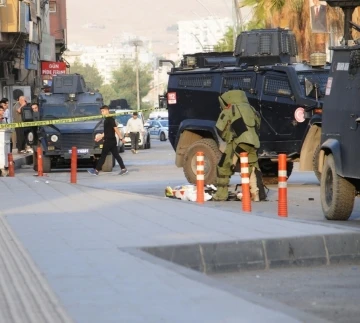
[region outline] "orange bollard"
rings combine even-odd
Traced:
[[[77,149],[76,147],[72,147],[71,160],[71,183],[77,183]]]
[[[13,157],[12,153],[8,153],[8,176],[11,177],[15,177],[15,170]]]
[[[241,172],[242,192],[242,210],[245,212],[251,212],[251,207],[250,186],[250,178],[249,171],[248,158],[248,154],[245,152],[241,153],[240,154],[240,162]]]
[[[196,177],[197,183],[197,203],[202,204],[204,203],[204,153],[202,152],[197,152],[197,157],[196,155],[197,161],[196,160],[197,169],[197,173]]]
[[[288,215],[287,194],[287,158],[286,154],[279,154],[278,159],[278,216],[283,217],[287,217]]]
[[[41,177],[43,176],[43,162],[42,153],[42,149],[41,147],[37,147],[37,158],[38,172],[38,176]]]

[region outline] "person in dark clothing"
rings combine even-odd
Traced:
[[[100,134],[95,137],[95,141],[97,142],[104,139],[104,142],[102,150],[101,156],[95,168],[87,171],[92,175],[98,175],[98,174],[102,167],[109,152],[111,152],[114,157],[118,162],[121,169],[119,175],[124,175],[128,173],[128,172],[120,155],[117,148],[117,142],[115,132],[123,142],[125,141],[116,125],[114,117],[108,117],[109,112],[109,108],[106,104],[100,108],[101,110],[101,114],[105,117],[104,124],[104,133]]]

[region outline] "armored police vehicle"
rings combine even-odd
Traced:
[[[288,175],[292,173],[293,161],[299,158],[301,149],[308,126],[305,117],[306,110],[322,105],[321,98],[315,96],[315,92],[321,96],[324,92],[329,70],[325,62],[316,62],[313,66],[308,63],[296,63],[297,48],[294,34],[290,30],[279,29],[245,31],[238,36],[234,53],[200,53],[192,55],[185,55],[179,67],[174,64],[169,75],[167,94],[167,105],[169,112],[169,139],[176,153],[176,165],[183,168],[186,177],[191,184],[196,182],[196,152],[203,151],[205,155],[205,184],[214,183],[216,178],[216,167],[221,153],[218,148],[219,141],[215,129],[215,124],[220,112],[218,96],[231,89],[240,89],[246,92],[249,102],[260,114],[262,119],[260,133],[261,146],[259,150],[260,166],[266,183],[275,183],[277,179],[277,157],[281,152],[288,155]],[[309,79],[315,80],[319,87],[318,91],[306,91],[306,85]],[[312,155],[310,168],[312,169]]]
[[[84,121],[44,126],[39,127],[27,135],[27,139],[34,147],[34,169],[37,170],[37,156],[36,149],[39,145],[43,151],[43,172],[50,172],[52,168],[67,166],[70,164],[72,147],[76,147],[78,156],[78,164],[89,163],[94,164],[101,154],[103,141],[95,142],[95,137],[99,134],[103,132],[103,120],[100,114],[100,108],[103,104],[103,99],[101,94],[96,92],[88,92],[85,81],[81,75],[74,74],[72,75],[60,75],[53,78],[50,92],[43,92],[39,95],[38,99],[40,110],[40,116],[36,119],[45,120],[52,120],[65,119],[77,117],[100,116],[97,119]],[[102,170],[106,172],[112,171],[114,161],[112,155],[108,155]]]
[[[319,169],[321,173],[321,202],[324,215],[328,220],[346,220],[350,217],[353,210],[355,196],[359,196],[360,190],[360,151],[359,147],[360,131],[360,94],[359,90],[360,80],[360,40],[352,41],[351,26],[360,32],[360,26],[350,22],[354,9],[360,5],[360,1],[328,1],[328,5],[342,7],[345,15],[344,42],[341,46],[331,48],[333,53],[332,67],[327,84],[324,102],[323,121],[321,141],[321,152],[319,158]]]

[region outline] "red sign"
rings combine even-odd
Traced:
[[[62,74],[66,74],[66,63],[62,62],[42,62],[41,65],[41,75],[52,76]]]
[[[175,104],[177,103],[176,92],[168,92],[167,95],[168,104]]]

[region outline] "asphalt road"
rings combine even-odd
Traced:
[[[360,292],[360,266],[356,265],[348,265],[344,266],[329,266],[306,268],[291,268],[260,271],[252,271],[240,273],[220,274],[210,276],[217,280],[230,285],[235,289],[244,290],[251,292],[268,299],[276,300],[289,306],[315,315],[331,322],[354,323],[359,322],[360,312],[359,302]]]
[[[85,169],[79,169],[78,176],[78,184],[99,188],[131,192],[138,194],[152,195],[161,198],[165,198],[164,191],[167,186],[174,187],[178,185],[188,184],[181,168],[177,168],[174,163],[175,155],[169,141],[163,142],[152,140],[152,148],[148,150],[140,150],[138,154],[133,154],[128,150],[121,154],[129,171],[127,176],[117,176],[120,170],[117,164],[112,173],[101,173],[96,177],[87,173]],[[294,170],[288,182],[288,208],[289,218],[300,220],[308,220],[321,222],[325,225],[342,226],[350,226],[356,230],[360,230],[360,199],[357,199],[352,217],[346,222],[330,222],[324,219],[320,203],[319,183],[315,176],[312,172],[300,172],[296,170],[298,165],[295,164]],[[277,217],[277,185],[269,185],[268,202],[252,203],[252,213],[260,216],[271,217]],[[231,202],[206,202],[206,206],[237,212],[241,209],[241,201]],[[43,179],[49,181],[53,180],[70,182],[70,176],[69,169],[60,169],[49,174]],[[16,176],[32,176],[36,173],[29,167],[17,171]],[[232,188],[240,182],[240,176],[237,172],[231,179]],[[39,179],[34,176],[34,181]]]

